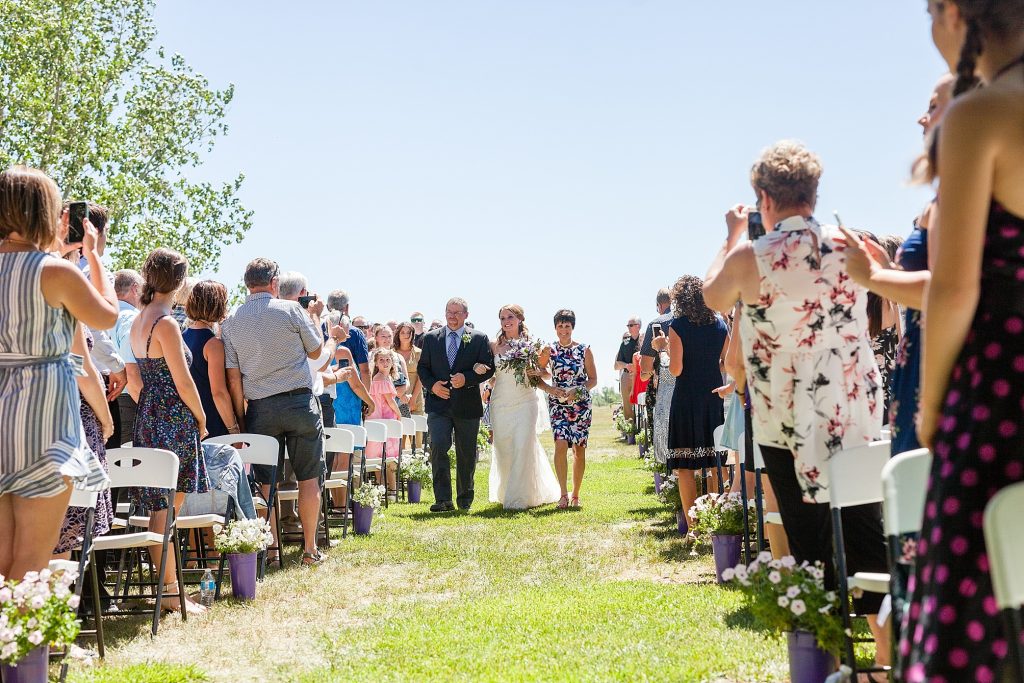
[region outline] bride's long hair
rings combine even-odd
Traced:
[[[529,331],[525,323],[525,313],[523,308],[517,304],[507,304],[500,307],[498,313],[500,319],[502,311],[509,310],[519,321],[519,334],[524,337],[529,336]],[[507,341],[503,328],[500,329],[497,339],[497,346]]]

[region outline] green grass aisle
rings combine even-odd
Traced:
[[[740,608],[740,594],[714,585],[711,556],[692,557],[676,536],[674,516],[654,499],[649,474],[640,468],[635,449],[615,440],[609,410],[597,410],[580,510],[559,511],[550,506],[527,512],[506,512],[486,501],[487,465],[482,462],[477,475],[477,500],[471,513],[431,514],[429,491],[420,505],[395,504],[374,525],[371,537],[350,538],[331,551],[327,563],[311,570],[296,568],[297,555],[288,555],[292,565],[271,574],[259,588],[255,604],[218,603],[212,614],[182,624],[177,617],[164,618],[158,638],[150,640],[144,622],[110,620],[107,663],[91,670],[74,670],[74,681],[302,681],[582,681],[784,681],[788,670],[783,639],[756,631]],[[145,663],[161,663],[147,678]]]

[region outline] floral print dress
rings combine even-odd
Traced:
[[[820,225],[815,219],[796,216],[779,223],[775,231],[758,239],[753,246],[760,278],[759,300],[744,303],[741,321],[741,333],[751,399],[755,441],[792,451],[804,503],[821,503],[829,501],[828,459],[840,450],[866,444],[880,435],[883,405],[881,378],[868,338],[867,291],[854,283],[846,273],[844,251],[837,228]]]
[[[571,445],[586,447],[592,420],[592,411],[590,393],[586,386],[588,379],[585,366],[585,359],[588,345],[576,343],[564,348],[559,342],[550,344],[551,357],[552,382],[555,387],[577,391],[564,401],[549,395],[548,404],[551,426],[556,441],[566,441]]]

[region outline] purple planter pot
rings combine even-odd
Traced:
[[[626,443],[629,445],[635,445],[636,441],[636,435],[631,433],[626,435]]]
[[[257,563],[257,552],[243,554],[237,553],[228,554],[228,558],[233,597],[242,600],[254,600],[256,595]]]
[[[646,455],[647,449],[646,445],[642,443],[640,444],[639,445],[639,453],[640,457],[644,457]]]
[[[686,515],[682,509],[676,510],[677,528],[680,536],[686,536],[688,532],[688,521]]]
[[[735,567],[739,564],[742,538],[742,535],[712,535],[712,545],[716,568],[716,573],[718,584],[724,583],[722,576],[723,572],[726,568]]]
[[[660,493],[663,481],[662,477],[660,472],[654,472],[653,477],[655,492],[656,494]]]
[[[835,670],[835,658],[828,652],[821,649],[818,645],[814,635],[805,631],[799,631],[787,632],[790,674],[791,683],[820,683]]]
[[[48,683],[48,667],[49,645],[44,645],[28,652],[22,659],[17,662],[17,666],[5,664],[0,665],[0,677],[4,683]]]
[[[355,534],[360,535],[369,535],[372,523],[373,511],[373,507],[365,507],[357,503],[353,502],[353,529]]]
[[[408,502],[413,503],[421,503],[422,487],[421,481],[409,481],[407,485],[407,494]]]

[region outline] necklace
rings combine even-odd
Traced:
[[[990,82],[993,82],[1003,75],[1024,62],[1024,55],[1022,55],[1015,59],[997,71]]]

